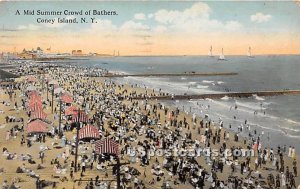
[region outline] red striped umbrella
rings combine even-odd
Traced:
[[[88,122],[89,120],[88,116],[86,115],[84,111],[82,111],[80,112],[80,116],[78,116],[78,111],[76,111],[72,116],[72,121],[75,122]]]
[[[79,139],[90,138],[100,138],[99,132],[98,129],[93,126],[89,125],[88,125],[84,127],[79,130]]]
[[[31,112],[38,110],[38,109],[42,109],[42,103],[33,103],[28,105],[30,106],[28,107],[30,111],[33,111]]]
[[[72,115],[77,113],[77,108],[73,106],[68,107],[65,111],[65,115]]]
[[[45,120],[47,118],[47,114],[40,108],[37,108],[35,111],[31,112],[31,117],[29,118],[33,120],[34,119],[41,119]]]
[[[28,122],[26,129],[27,133],[44,133],[48,132],[48,124],[38,119],[33,121],[29,123]]]
[[[95,144],[95,152],[98,154],[103,154],[103,153],[119,155],[119,144],[113,140],[108,138],[104,138],[106,139],[96,141]]]
[[[67,103],[72,103],[73,102],[73,98],[69,95],[65,93],[63,94],[62,94],[61,98],[62,102]]]

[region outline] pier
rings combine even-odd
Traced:
[[[153,100],[182,100],[201,99],[208,99],[206,98],[213,99],[220,99],[227,96],[227,97],[236,98],[246,98],[251,97],[255,95],[263,97],[264,96],[271,96],[290,95],[300,95],[300,90],[280,90],[276,91],[265,91],[245,92],[239,92],[221,93],[201,94],[178,95],[171,95],[157,96],[147,97],[141,96],[133,97],[133,99],[138,100],[146,99]]]
[[[182,73],[154,73],[136,74],[114,74],[110,73],[106,75],[102,76],[103,77],[172,77],[187,76],[191,77],[192,76],[227,76],[231,76],[236,75],[239,73],[231,72],[217,72],[205,73],[189,72],[186,72]]]

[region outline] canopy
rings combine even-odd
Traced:
[[[28,106],[29,110],[32,111],[36,111],[38,109],[42,109],[42,102],[38,101],[35,101],[28,104]]]
[[[73,106],[68,107],[65,111],[65,115],[73,115],[77,113],[77,108]]]
[[[88,125],[84,127],[79,130],[79,139],[90,138],[100,138],[100,135],[98,129],[93,126],[89,125]]]
[[[72,121],[75,122],[88,122],[89,120],[88,116],[86,115],[84,111],[81,111],[80,114],[79,118],[78,116],[78,111],[76,111],[72,116]]]
[[[26,128],[27,133],[44,133],[48,132],[48,124],[38,119],[36,120],[35,120],[29,123],[28,124]]]
[[[35,119],[44,119],[42,120],[46,119],[47,115],[41,108],[37,108],[35,111],[31,112],[30,120],[31,118],[32,120]]]
[[[65,93],[63,94],[62,94],[61,98],[62,102],[67,103],[72,103],[73,102],[73,98],[69,95]]]

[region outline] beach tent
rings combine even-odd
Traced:
[[[71,106],[66,109],[65,110],[65,114],[66,116],[71,115],[73,115],[77,113],[77,108],[73,106]]]
[[[40,108],[35,109],[32,113],[31,111],[31,114],[30,118],[31,120],[36,119],[40,119],[45,120],[47,118],[47,114]]]
[[[88,138],[86,139],[96,138],[100,138],[100,135],[98,129],[91,125],[88,125],[84,127],[79,130],[79,139],[84,139]]]
[[[95,150],[96,154],[104,154],[102,153],[113,154],[118,155],[119,153],[119,144],[112,139],[108,138],[104,138],[106,139],[99,140],[95,142]]]
[[[30,111],[36,111],[38,109],[42,109],[42,103],[38,101],[34,102],[30,103],[29,102],[28,107]]]
[[[73,102],[73,100],[72,96],[69,95],[65,93],[61,95],[61,98],[62,102],[66,103],[70,103],[69,104]]]
[[[26,133],[44,133],[48,132],[48,124],[38,119],[36,120],[35,120],[27,124],[27,127],[24,129],[28,132]]]
[[[84,111],[81,111],[80,114],[79,118],[78,116],[78,111],[76,111],[72,116],[72,121],[75,122],[88,122],[89,120],[88,116],[86,115]]]

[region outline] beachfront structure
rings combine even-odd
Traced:
[[[82,50],[72,50],[72,56],[79,56],[83,55],[83,54]]]

